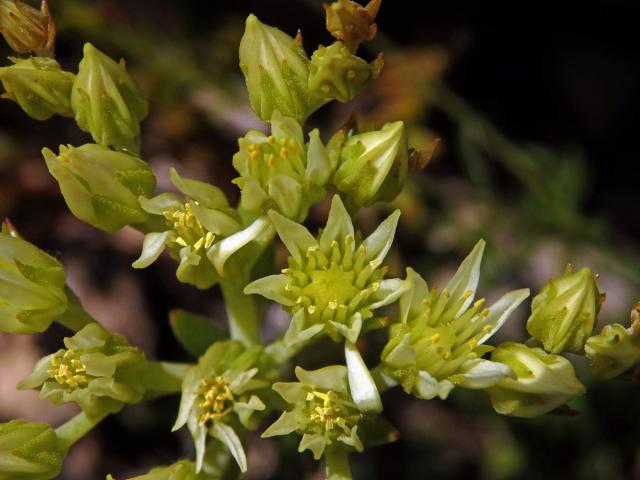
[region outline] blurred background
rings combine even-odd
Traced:
[[[441,138],[435,157],[420,176],[414,176],[394,204],[362,210],[357,220],[366,233],[393,207],[404,210],[391,258],[392,274],[401,275],[408,262],[431,283],[443,283],[479,237],[488,240],[479,293],[491,300],[510,288],[530,287],[534,295],[549,278],[562,273],[567,263],[592,267],[606,296],[599,323],[625,322],[632,304],[640,298],[640,207],[636,169],[640,87],[636,3],[622,0],[581,2],[404,2],[385,0],[378,17],[379,37],[362,47],[360,54],[369,59],[384,50],[386,65],[380,80],[349,104],[331,104],[309,119],[328,136],[353,114],[377,126],[400,118],[409,124],[411,146],[421,148]],[[76,71],[85,40],[113,57],[122,57],[151,100],[151,113],[143,125],[142,157],[157,171],[160,191],[169,189],[168,170],[173,165],[184,175],[214,182],[237,200],[231,161],[238,140],[249,128],[265,128],[250,110],[236,54],[246,17],[250,13],[292,35],[301,27],[307,52],[332,41],[325,29],[321,2],[314,0],[227,1],[113,0],[51,0],[51,8],[58,26],[57,58],[66,70]],[[483,393],[456,389],[447,401],[415,401],[395,390],[385,394],[385,414],[403,433],[398,442],[353,456],[353,476],[363,479],[640,479],[640,387],[620,381],[592,382],[587,366],[577,358],[578,374],[590,391],[572,406],[581,412],[575,417],[550,416],[527,420],[497,416]],[[25,238],[59,257],[67,269],[69,281],[89,312],[110,328],[124,334],[151,358],[191,361],[172,336],[167,321],[171,308],[185,308],[224,322],[224,309],[217,289],[199,291],[176,282],[174,263],[167,257],[141,272],[129,268],[139,253],[142,235],[127,229],[109,236],[71,217],[39,153],[40,148],[89,142],[70,119],[31,120],[12,102],[0,100],[0,218],[9,216]],[[185,430],[171,435],[179,398],[175,396],[132,407],[108,419],[70,451],[61,479],[127,478],[192,453],[191,439]],[[15,383],[30,372],[35,360],[60,347],[65,330],[54,326],[47,334],[30,337],[0,335],[0,421],[22,418],[60,424],[75,413],[73,407],[57,408],[37,399],[37,392],[15,392]],[[310,454],[297,455],[294,435],[269,442],[256,435],[250,439],[248,479],[320,478]],[[309,369],[340,358],[339,349],[328,344],[295,360]],[[496,340],[523,339],[528,305],[518,310]],[[278,308],[268,308],[264,334],[272,338],[287,322]],[[385,338],[372,334],[362,346],[373,363]],[[313,227],[324,223],[328,205],[314,207],[309,222]],[[4,58],[11,53],[3,43],[0,52]]]

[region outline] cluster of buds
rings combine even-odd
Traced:
[[[84,56],[79,65],[79,70],[72,87],[71,102],[75,119],[81,129],[91,134],[95,143],[137,153],[140,130],[140,123],[148,114],[148,103],[138,84],[128,73],[123,59],[118,63],[94,47],[91,43],[86,43],[83,50]]]
[[[430,399],[437,396],[444,399],[455,386],[477,389],[487,388],[514,374],[505,364],[480,358],[493,348],[483,344],[505,323],[511,313],[530,294],[527,289],[516,290],[506,294],[489,308],[484,308],[484,298],[474,302],[485,241],[480,241],[461,265],[456,273],[441,291],[435,288],[429,289],[426,282],[414,270],[408,269],[408,277],[411,287],[399,300],[399,322],[390,326],[390,339],[383,351],[381,357],[384,375],[392,382],[398,382],[406,392],[424,399]]]
[[[326,193],[324,188],[332,172],[327,150],[320,140],[318,130],[313,130],[310,134],[309,144],[305,145],[302,128],[296,119],[282,116],[276,109],[271,118],[271,135],[267,136],[259,131],[252,130],[238,141],[239,151],[233,156],[233,165],[240,175],[234,182],[241,188],[241,205],[244,210],[259,215],[272,207],[290,219],[302,220],[306,217],[309,206],[323,198]]]
[[[5,38],[11,49],[20,54],[32,51],[41,56],[49,56],[53,54],[56,30],[54,21],[49,11],[47,0],[42,0],[40,11],[19,0],[0,0],[0,34]]]
[[[58,63],[54,59],[45,57],[33,57],[26,59],[9,58],[14,64],[4,67],[0,67],[0,79],[6,92],[0,97],[16,101],[27,115],[37,120],[45,120],[56,114],[67,117],[73,116],[71,105],[71,89],[76,76],[69,72],[63,71]]]
[[[532,301],[532,312],[527,322],[527,330],[530,335],[540,341],[547,352],[558,353],[565,351],[576,353],[582,353],[585,342],[593,330],[603,297],[598,290],[596,280],[590,269],[584,268],[574,274],[570,264],[564,276],[552,280],[543,287],[540,292]]]
[[[510,342],[505,342],[491,352],[491,360],[508,366],[516,376],[512,378],[505,378],[496,385],[488,389],[493,407],[500,414],[522,417],[530,417],[540,415],[551,411],[563,405],[568,401],[585,393],[585,388],[576,377],[573,365],[566,358],[554,354],[550,354],[539,348],[532,348],[522,344]]]
[[[142,399],[145,389],[141,382],[141,375],[146,365],[145,355],[139,350],[129,345],[126,339],[120,335],[112,334],[96,323],[91,323],[80,330],[73,336],[64,339],[65,348],[47,356],[38,361],[32,373],[18,384],[19,389],[40,388],[40,398],[47,399],[57,405],[69,402],[76,402],[87,416],[94,417],[119,411],[125,403],[137,403]]]
[[[71,212],[79,219],[105,231],[113,232],[127,225],[144,223],[148,218],[148,214],[141,208],[138,197],[152,195],[156,187],[156,177],[147,163],[136,157],[125,153],[114,151],[105,146],[94,144],[88,144],[78,147],[60,145],[58,155],[47,148],[43,149],[42,153],[50,173],[58,181],[60,189]]]
[[[615,378],[631,370],[640,364],[640,303],[637,303],[632,310],[630,316],[630,324],[628,328],[616,323],[604,326],[599,334],[588,338],[585,345],[585,353],[591,364],[592,372],[596,378],[604,380]]]
[[[205,453],[207,434],[225,444],[243,473],[247,469],[246,457],[241,439],[236,432],[240,425],[249,431],[257,428],[257,419],[254,413],[265,410],[265,405],[257,394],[271,384],[265,380],[267,374],[261,364],[262,351],[260,347],[245,348],[239,341],[221,341],[213,344],[199,360],[198,364],[190,367],[184,375],[180,408],[173,430],[177,430],[186,424],[193,437],[196,450],[196,473],[202,469]]]
[[[399,279],[383,279],[387,269],[382,264],[393,240],[399,215],[398,211],[394,212],[366,239],[358,242],[352,222],[339,196],[334,195],[326,227],[317,239],[303,226],[292,221],[273,211],[269,213],[278,234],[290,253],[289,266],[280,274],[268,276],[257,280],[247,286],[245,290],[246,294],[259,294],[280,304],[291,313],[292,319],[284,338],[285,343],[290,345],[307,341],[320,334],[328,334],[335,342],[343,338],[354,344],[361,332],[385,325],[384,319],[374,316],[374,311],[395,301],[405,291],[405,282]]]
[[[9,222],[5,220],[0,235],[0,331],[16,334],[29,334],[45,331],[55,319],[64,313],[68,307],[68,301],[65,291],[65,273],[63,267],[56,259],[19,237]]]
[[[244,229],[237,212],[230,208],[223,192],[213,185],[200,181],[181,177],[175,170],[171,168],[170,177],[174,185],[185,197],[172,193],[163,193],[151,198],[139,197],[141,209],[160,221],[150,224],[151,232],[146,234],[140,257],[133,264],[133,268],[145,268],[154,262],[167,246],[172,256],[179,262],[176,274],[178,279],[202,289],[208,288],[217,282],[224,274],[225,265],[234,253],[268,233],[270,229],[269,221],[265,218],[260,218]]]
[[[29,422],[22,420],[13,420],[7,423],[0,424],[0,478],[15,480],[47,480],[55,478],[59,475],[67,450],[54,431],[48,424],[39,422]]]

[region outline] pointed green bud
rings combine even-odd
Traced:
[[[0,238],[0,331],[16,334],[29,334],[45,331],[55,319],[67,310],[68,302],[64,289],[65,283],[65,273],[61,264],[54,258],[23,239],[12,235],[9,228],[3,228]]]
[[[38,55],[49,56],[53,54],[56,31],[54,20],[50,14],[47,0],[42,0],[40,11],[19,0],[0,0],[0,32],[14,52],[22,54],[32,51]]]
[[[76,122],[82,130],[91,134],[95,142],[101,145],[114,147],[118,149],[137,152],[140,132],[140,123],[148,114],[148,102],[139,86],[126,70],[124,59],[117,63],[87,42],[83,50],[84,56],[79,66],[79,71],[72,88],[71,103]]]
[[[71,212],[79,219],[108,232],[115,231],[127,225],[143,223],[149,216],[141,207],[138,200],[139,195],[149,196],[154,192],[156,185],[155,176],[149,166],[142,160],[128,154],[114,151],[104,146],[93,144],[87,144],[80,147],[60,146],[58,156],[46,147],[42,152],[50,173],[58,181],[60,189]]]
[[[599,334],[589,337],[585,344],[585,353],[591,364],[593,375],[601,380],[608,380],[619,376],[640,364],[640,303],[631,311],[630,327],[626,328],[619,324],[605,325]]]
[[[198,364],[188,369],[183,379],[182,394],[178,416],[173,429],[177,430],[186,424],[193,437],[196,450],[196,473],[201,471],[205,456],[206,436],[210,435],[224,444],[236,461],[241,471],[245,472],[247,468],[246,454],[239,438],[234,429],[239,424],[248,429],[253,430],[258,426],[257,412],[265,410],[265,405],[257,394],[271,384],[264,379],[270,374],[261,367],[261,347],[246,348],[241,342],[228,340],[214,343],[199,360]]]
[[[546,351],[553,353],[559,353],[565,351],[576,353],[581,353],[586,339],[592,333],[601,301],[601,297],[597,287],[596,280],[590,269],[584,268],[577,272],[573,273],[569,270],[564,276],[551,280],[532,301],[532,312],[526,324],[528,333],[542,343]]]
[[[501,414],[522,417],[530,417],[540,415],[551,411],[563,405],[568,401],[585,393],[585,388],[576,377],[573,365],[566,359],[558,355],[550,354],[539,348],[531,348],[519,343],[507,342],[496,348],[491,355],[491,360],[507,365],[516,375],[515,379],[507,378],[488,390],[494,409]]]
[[[266,437],[285,435],[295,432],[302,436],[298,451],[310,450],[316,460],[320,459],[328,448],[340,448],[349,451],[363,451],[364,446],[358,434],[358,426],[366,417],[358,408],[351,396],[347,379],[347,370],[343,365],[323,367],[319,370],[307,371],[297,366],[294,373],[300,382],[280,382],[273,384],[273,389],[291,405],[292,409],[283,413],[261,436]]]
[[[381,4],[381,0],[372,0],[364,7],[357,3],[351,0],[338,0],[330,4],[323,4],[326,14],[326,27],[330,34],[339,40],[343,41],[350,51],[355,53],[360,43],[374,38],[377,32],[377,26],[375,23],[375,18],[379,10]]]
[[[40,398],[49,400],[56,405],[71,402],[77,403],[87,416],[94,417],[107,413],[118,412],[124,404],[136,403],[142,400],[145,389],[139,380],[146,364],[145,356],[140,350],[131,346],[123,336],[110,333],[95,322],[84,327],[73,336],[64,338],[65,347],[37,362],[32,373],[18,384],[19,389],[40,388]]]
[[[312,56],[310,64],[309,89],[325,99],[335,99],[341,102],[347,102],[368,85],[370,81],[378,77],[383,65],[383,58],[381,54],[371,65],[351,53],[343,43],[338,41],[327,47],[319,47]]]
[[[55,60],[44,57],[32,57],[25,59],[9,58],[15,64],[5,67],[0,67],[0,79],[6,91],[0,97],[12,100],[19,104],[26,114],[37,120],[45,120],[56,114],[63,116],[72,116],[70,100],[71,94],[71,87],[75,77],[72,73],[63,71]]]
[[[59,475],[66,452],[53,429],[48,424],[39,422],[30,422],[22,420],[13,420],[7,423],[0,424],[0,478],[14,480],[46,480],[55,478]]]
[[[300,34],[294,39],[278,29],[264,24],[254,15],[249,15],[239,49],[240,67],[245,77],[251,105],[258,116],[266,122],[270,121],[274,110],[278,110],[284,115],[302,122],[314,111],[326,102],[308,89],[309,61],[302,45],[302,39]]]
[[[340,164],[336,172],[334,181],[338,190],[347,194],[358,206],[367,206],[379,200],[384,201],[391,201],[402,189],[408,173],[408,151],[406,131],[404,123],[399,121],[387,124],[380,130],[358,134],[348,138],[342,147],[340,158]]]

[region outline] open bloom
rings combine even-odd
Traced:
[[[145,268],[154,262],[167,246],[173,258],[180,262],[175,275],[179,280],[202,289],[212,286],[224,275],[224,266],[231,256],[239,250],[270,230],[270,222],[265,218],[260,218],[244,229],[238,215],[229,205],[223,192],[215,186],[196,180],[181,177],[175,170],[171,168],[170,173],[171,180],[184,197],[173,193],[163,193],[149,199],[140,196],[140,207],[160,220],[145,237],[140,257],[133,264],[133,268]]]
[[[40,388],[40,398],[47,399],[57,405],[69,402],[76,402],[88,416],[97,416],[106,412],[111,413],[119,411],[125,403],[138,403],[142,398],[145,390],[140,381],[140,377],[146,362],[143,352],[131,346],[122,335],[112,334],[96,323],[91,323],[72,336],[64,339],[65,348],[45,357],[38,361],[32,373],[18,384],[19,389]]]
[[[243,209],[256,214],[261,214],[272,208],[289,218],[296,220],[302,220],[306,217],[309,206],[324,197],[326,184],[332,172],[327,151],[320,139],[317,128],[310,133],[309,145],[305,145],[302,128],[296,119],[282,116],[276,109],[271,116],[271,135],[267,136],[260,131],[252,130],[238,141],[239,151],[233,156],[233,165],[240,175],[234,182],[241,188],[241,204]]]
[[[269,386],[258,367],[261,351],[260,347],[245,348],[239,341],[223,341],[214,343],[200,359],[198,364],[188,369],[183,380],[182,396],[178,416],[173,431],[177,430],[186,424],[194,439],[196,450],[196,471],[201,471],[205,454],[206,436],[210,435],[224,444],[232,454],[242,472],[247,470],[246,456],[241,441],[236,432],[238,423],[247,429],[254,430],[257,426],[255,412],[264,410],[265,406],[261,399],[254,393]]]
[[[383,319],[374,316],[374,310],[394,302],[406,288],[405,282],[399,279],[383,279],[387,268],[381,265],[392,243],[400,211],[393,212],[372,234],[362,241],[356,240],[353,224],[339,196],[334,195],[326,227],[316,240],[304,226],[292,221],[273,211],[269,213],[277,232],[290,253],[289,268],[284,269],[281,274],[273,275],[254,281],[245,288],[245,293],[250,294],[256,293],[279,303],[292,314],[291,322],[283,340],[289,344],[306,341],[320,334],[328,334],[335,342],[343,338],[355,343],[361,332],[383,325]]]
[[[295,374],[300,382],[277,382],[272,387],[293,407],[290,411],[286,411],[262,434],[263,438],[296,432],[302,436],[298,451],[310,450],[316,460],[321,458],[326,448],[337,444],[349,450],[363,451],[364,447],[358,433],[358,425],[364,417],[351,398],[347,380],[347,369],[343,366],[334,365],[311,371],[296,367]]]
[[[411,393],[419,398],[430,399],[438,396],[444,399],[455,386],[480,389],[492,386],[504,378],[514,375],[510,368],[503,364],[482,359],[482,355],[493,348],[483,344],[502,326],[512,312],[529,294],[528,289],[515,290],[506,294],[489,308],[484,308],[484,299],[474,301],[484,246],[482,239],[463,262],[456,273],[441,291],[435,288],[430,289],[420,275],[408,268],[408,279],[412,286],[399,300],[400,321],[390,327],[390,338],[381,355],[384,374],[400,384],[407,393]]]
[[[68,300],[64,290],[66,276],[62,265],[54,258],[18,236],[7,221],[0,233],[0,331],[16,334],[29,334],[45,331],[53,321],[68,309]]]

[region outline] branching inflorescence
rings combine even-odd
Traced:
[[[76,74],[62,70],[53,57],[55,26],[45,0],[39,11],[16,0],[0,0],[0,32],[20,57],[0,69],[5,98],[14,101],[32,118],[43,121],[54,115],[70,116],[96,143],[42,150],[46,166],[59,186],[69,209],[77,218],[109,233],[129,226],[146,233],[136,268],[147,268],[166,250],[177,263],[176,279],[204,290],[219,284],[228,310],[228,332],[185,312],[171,320],[177,337],[198,362],[185,364],[152,361],[124,338],[95,322],[65,283],[65,270],[56,259],[23,239],[7,219],[0,234],[0,330],[13,334],[36,334],[57,322],[73,331],[60,350],[41,359],[18,387],[40,389],[40,397],[56,404],[75,402],[83,411],[56,430],[45,424],[16,420],[0,425],[0,477],[15,479],[54,479],[70,446],[108,415],[127,406],[166,394],[182,394],[174,430],[187,426],[195,444],[195,460],[183,459],[137,478],[226,478],[247,470],[246,439],[250,431],[262,431],[263,438],[294,433],[300,436],[299,451],[310,450],[316,460],[325,459],[327,478],[351,479],[348,455],[397,438],[398,432],[383,418],[382,392],[397,386],[418,399],[446,398],[454,386],[486,391],[497,413],[526,417],[552,412],[586,391],[564,352],[587,356],[595,378],[637,377],[640,360],[640,315],[636,306],[629,326],[613,324],[592,335],[602,297],[593,274],[586,268],[550,281],[533,300],[526,343],[487,344],[529,294],[528,288],[509,292],[490,306],[475,298],[485,244],[481,239],[443,289],[429,287],[420,274],[408,267],[405,278],[389,278],[385,259],[392,246],[400,211],[394,211],[365,238],[353,226],[354,213],[361,207],[392,199],[401,191],[410,170],[424,166],[426,153],[409,150],[404,122],[398,120],[375,130],[360,130],[350,123],[323,142],[319,130],[304,131],[304,122],[316,110],[330,101],[348,102],[376,78],[383,65],[382,54],[370,64],[357,56],[358,46],[374,37],[380,0],[372,0],[366,7],[344,0],[326,6],[327,28],[336,41],[307,57],[300,33],[294,38],[249,16],[240,46],[240,63],[254,112],[271,127],[268,134],[253,129],[240,139],[233,160],[241,201],[234,208],[217,186],[169,172],[176,192],[156,192],[156,175],[139,156],[141,122],[148,113],[148,101],[126,67],[87,43]],[[325,336],[344,347],[344,362],[311,371],[295,366],[296,382],[291,382],[290,358]],[[272,343],[260,339],[261,309],[255,294],[280,304],[291,317],[286,333]],[[287,269],[255,279],[252,268],[277,235],[289,253]],[[376,366],[366,366],[356,342],[378,328],[389,334]],[[311,206],[324,200],[334,192],[326,224],[316,236],[302,225]]]

